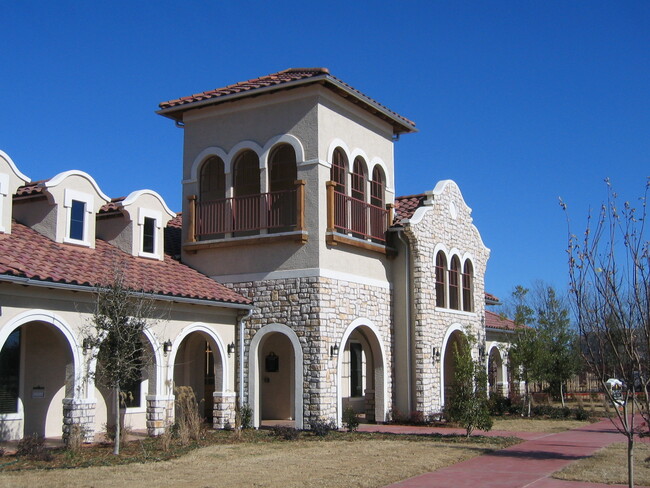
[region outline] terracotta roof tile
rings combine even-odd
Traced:
[[[493,303],[491,304],[499,304],[500,302],[499,298],[496,296],[490,293],[486,292],[484,292],[485,300],[491,302]]]
[[[119,203],[125,199],[127,197],[120,197],[116,198],[113,198],[109,203],[105,204],[100,208],[99,213],[106,213],[119,211],[120,209]]]
[[[43,188],[40,184],[49,180],[40,180],[38,181],[34,181],[29,183],[25,185],[20,186],[17,190],[14,196],[19,197],[33,196],[34,195],[43,193]]]
[[[520,325],[515,324],[512,320],[505,318],[496,313],[489,311],[485,311],[485,327],[491,329],[506,330],[512,331],[528,327]]]
[[[413,215],[417,208],[422,207],[427,196],[424,194],[420,194],[416,195],[395,197],[395,210],[394,225],[398,224],[404,219],[410,219]]]
[[[115,264],[123,267],[129,286],[133,289],[161,295],[242,304],[251,303],[247,299],[195,270],[184,265],[168,256],[162,261],[135,257],[125,253],[104,241],[97,238],[95,250],[67,244],[58,244],[28,227],[13,221],[12,234],[0,234],[0,273],[20,277],[41,281],[79,285],[92,287],[101,284],[109,284]]]
[[[159,104],[160,109],[167,109],[175,107],[179,107],[201,101],[220,98],[229,95],[249,92],[254,95],[255,90],[282,85],[318,77],[314,82],[325,80],[330,80],[330,87],[335,84],[343,86],[348,92],[352,92],[366,103],[380,108],[387,113],[400,120],[409,127],[406,132],[415,131],[415,123],[407,118],[400,115],[337,78],[331,75],[327,68],[318,67],[316,68],[291,68],[279,72],[199,93],[163,102]]]
[[[173,219],[169,221],[164,231],[165,249],[165,253],[171,256],[175,259],[180,259],[182,244],[182,215],[179,211]]]

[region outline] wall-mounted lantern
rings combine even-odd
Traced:
[[[163,351],[165,355],[166,355],[172,351],[172,344],[171,340],[168,340],[163,343]]]
[[[332,357],[337,356],[339,352],[339,348],[338,344],[333,344],[335,345],[330,346],[330,356]]]
[[[433,362],[436,363],[440,362],[440,350],[434,346],[432,350],[432,352]]]
[[[265,371],[268,372],[278,372],[279,370],[279,357],[273,352],[271,352],[266,356],[265,361]]]
[[[479,356],[481,361],[484,361],[486,356],[485,346],[480,346],[479,349]]]
[[[84,354],[85,354],[92,349],[92,346],[90,338],[84,338],[82,344],[82,346]]]
[[[227,349],[228,356],[232,355],[235,351],[235,345],[233,341],[232,343],[228,344]]]

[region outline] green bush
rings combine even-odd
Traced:
[[[249,429],[253,428],[253,411],[251,407],[247,404],[243,404],[240,410],[241,422],[241,429]]]
[[[333,420],[315,419],[309,420],[310,429],[316,436],[323,437],[327,436],[332,430],[336,430],[336,422]]]
[[[294,427],[284,426],[274,426],[272,429],[273,436],[287,440],[297,440],[300,435],[300,431]]]
[[[359,418],[353,408],[347,407],[344,411],[342,417],[342,421],[348,432],[354,432],[357,430],[360,423]]]
[[[489,397],[488,404],[489,409],[491,415],[496,416],[502,416],[505,414],[510,412],[512,406],[512,402],[510,398],[505,397],[500,394],[493,394]]]

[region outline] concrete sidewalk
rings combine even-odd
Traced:
[[[390,488],[452,488],[572,488],[595,487],[611,488],[624,485],[609,485],[566,481],[549,478],[552,474],[574,461],[589,456],[601,448],[624,440],[623,436],[617,432],[610,420],[605,420],[577,429],[555,434],[525,433],[509,433],[516,436],[530,439],[520,444],[484,455],[429,473],[415,477],[390,485]],[[451,434],[448,429],[443,430]],[[370,429],[368,425],[364,430]]]

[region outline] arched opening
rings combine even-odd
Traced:
[[[196,232],[198,237],[203,240],[221,238],[228,227],[228,212],[225,189],[226,191],[224,165],[223,160],[217,156],[211,156],[201,165],[199,181],[199,198],[197,204],[197,211]]]
[[[458,256],[452,256],[451,263],[449,273],[449,306],[451,309],[460,310],[460,262]]]
[[[370,233],[373,238],[380,238],[382,242],[385,238],[386,228],[387,224],[385,216],[385,176],[381,166],[375,166],[373,170],[371,183],[370,208]]]
[[[297,175],[296,156],[294,148],[288,143],[277,145],[271,152],[269,162],[270,169],[269,174],[269,188],[270,192],[268,205],[269,209],[268,224],[269,230],[273,232],[282,232],[291,230],[296,221],[296,196],[295,192]]]
[[[436,256],[435,279],[436,283],[435,287],[436,295],[436,307],[446,307],[446,292],[447,262],[446,257],[443,251],[438,251]]]
[[[349,407],[368,422],[384,422],[386,410],[385,387],[385,360],[380,340],[374,328],[368,325],[356,325],[352,324],[342,338],[345,342],[339,354],[338,369],[339,373],[338,396],[339,422],[344,410]]]
[[[471,261],[466,260],[463,267],[462,284],[463,310],[469,312],[474,311],[473,294],[473,267]]]
[[[61,436],[63,432],[63,399],[73,397],[75,372],[72,348],[66,336],[56,326],[40,321],[24,323],[11,332],[0,349],[0,415],[11,416],[19,416],[22,412],[22,436],[29,436],[35,434],[46,437]]]
[[[294,416],[295,390],[295,356],[291,342],[287,336],[278,332],[267,334],[262,340],[258,349],[258,361],[260,384],[260,422],[268,421],[273,422],[295,420]]]
[[[203,332],[195,331],[184,337],[177,350],[174,360],[174,368],[173,373],[174,387],[186,386],[191,387],[199,404],[199,411],[206,421],[212,424],[214,415],[214,392],[224,392],[223,375],[223,363],[224,359],[214,338]]]
[[[348,218],[346,205],[348,161],[345,152],[340,147],[335,149],[333,153],[332,164],[330,171],[330,180],[335,183],[334,189],[335,195],[334,212],[335,228],[337,232],[347,232],[348,224]]]
[[[488,390],[490,394],[495,394],[504,395],[508,392],[504,389],[503,360],[500,352],[497,347],[493,347],[490,351],[488,361]]]
[[[237,232],[237,235],[250,235],[258,232],[261,227],[260,175],[259,160],[258,156],[253,150],[245,150],[236,157],[233,167],[233,196],[232,209],[234,221],[234,228]]]
[[[367,176],[366,165],[362,157],[358,156],[354,160],[351,178],[351,193],[350,210],[351,228],[355,237],[364,238],[367,236],[368,232],[367,224],[368,220],[366,201],[366,182]]]
[[[447,340],[444,350],[442,362],[443,366],[443,393],[442,404],[448,403],[452,396],[454,388],[455,366],[455,359],[460,347],[467,345],[467,339],[464,333],[460,330],[453,330]]]

